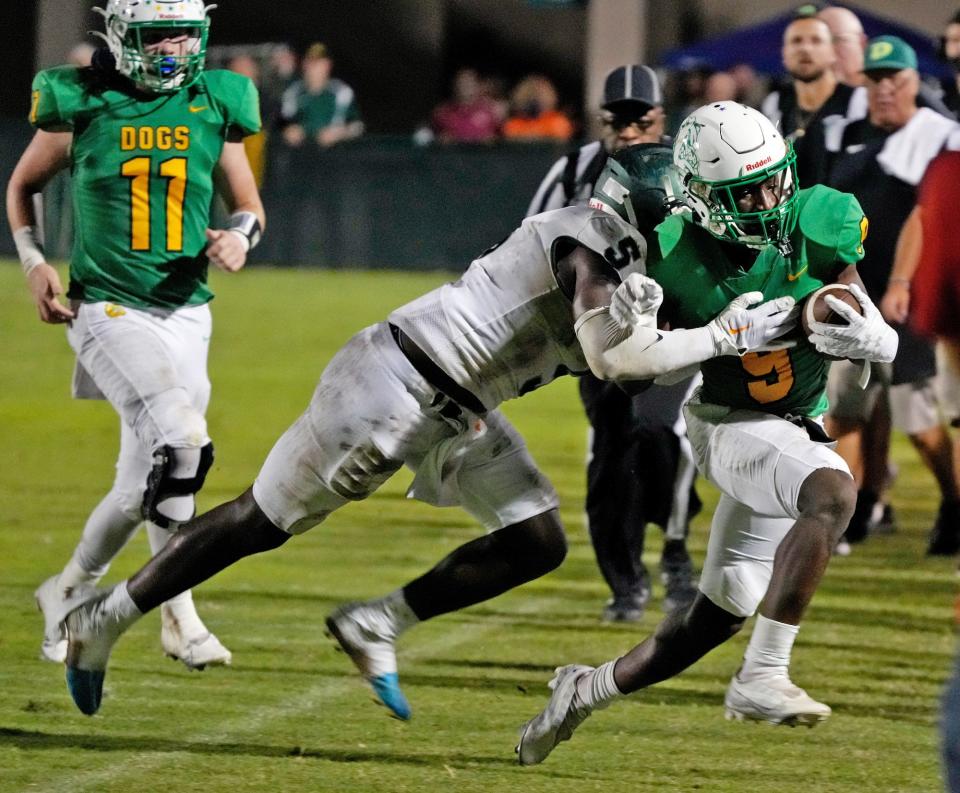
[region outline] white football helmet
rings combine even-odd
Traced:
[[[792,250],[789,236],[796,226],[798,191],[794,151],[768,119],[756,110],[732,101],[711,103],[696,110],[683,121],[674,140],[673,159],[682,179],[685,199],[692,209],[697,222],[718,238],[757,248],[774,243],[785,256]],[[771,207],[756,207],[756,196],[760,189],[777,202]]]
[[[137,87],[152,93],[165,93],[174,92],[193,83],[203,70],[209,27],[208,13],[216,5],[205,5],[203,0],[108,0],[105,9],[95,8],[105,19],[106,33],[94,33],[106,41],[119,73],[130,79]],[[147,48],[165,39],[187,35],[185,54],[175,55],[148,52]]]

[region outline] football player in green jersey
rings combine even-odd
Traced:
[[[788,297],[798,301],[828,282],[847,282],[864,310],[862,316],[830,296],[826,301],[850,323],[842,326],[813,323],[810,337],[797,333],[760,350],[702,359],[703,384],[685,408],[688,431],[701,474],[721,490],[697,597],[688,611],[668,616],[647,639],[620,658],[594,668],[578,664],[558,668],[547,708],[525,725],[518,750],[521,764],[539,763],[593,711],[622,696],[674,676],[735,633],[761,607],[741,668],[730,683],[725,700],[727,718],[812,726],[830,716],[830,708],[809,696],[789,678],[790,654],[801,618],[853,511],[857,490],[846,466],[821,428],[828,355],[867,361],[891,361],[896,353],[897,337],[860,287],[855,265],[862,256],[867,224],[855,198],[821,186],[799,190],[792,151],[769,121],[755,110],[730,102],[718,102],[696,110],[680,127],[672,150],[690,212],[672,214],[657,228],[662,258],[647,268],[663,292],[658,319],[686,329],[700,326],[738,295],[747,303]],[[600,180],[595,200],[609,200],[615,190],[604,189]],[[750,323],[727,323],[728,332],[745,331]]]
[[[34,79],[30,121],[38,129],[11,177],[7,194],[8,217],[33,299],[43,322],[68,324],[68,339],[77,356],[74,396],[109,400],[121,418],[120,452],[113,487],[90,515],[77,548],[62,572],[42,584],[35,594],[46,621],[41,657],[63,662],[67,643],[61,622],[71,598],[104,575],[113,557],[145,519],[153,553],[160,551],[177,527],[194,514],[194,501],[214,456],[204,416],[210,390],[206,364],[211,325],[207,279],[208,262],[230,273],[239,270],[264,229],[264,212],[241,140],[261,127],[256,89],[248,79],[226,71],[203,72],[209,21],[203,0],[110,0],[104,11],[107,49],[100,50],[93,68],[58,67],[40,72]],[[75,221],[67,303],[56,270],[44,260],[33,198],[56,172],[70,167]],[[231,653],[204,627],[187,592],[163,605],[161,640],[165,652],[193,668],[229,663]],[[215,185],[232,214],[227,229],[208,229],[210,207]]]

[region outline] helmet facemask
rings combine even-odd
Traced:
[[[97,34],[105,39],[116,62],[117,71],[132,81],[139,88],[150,93],[172,93],[190,85],[199,77],[204,67],[210,19],[205,14],[215,6],[204,7],[197,2],[191,13],[178,19],[156,18],[138,19],[135,13],[131,19],[125,19],[125,2],[109,3],[106,10],[95,9],[106,17],[106,34]],[[172,40],[179,44],[180,53],[171,54],[154,51],[164,40]]]
[[[789,255],[792,248],[789,238],[796,225],[799,195],[797,185],[795,154],[792,147],[788,147],[786,156],[778,162],[748,176],[719,182],[708,182],[690,176],[685,186],[692,203],[700,204],[707,209],[707,217],[700,220],[708,231],[718,238],[756,248],[771,244],[777,246],[784,255]],[[772,196],[777,202],[772,208],[755,208],[757,194],[761,189]]]

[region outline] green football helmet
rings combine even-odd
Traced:
[[[680,181],[673,160],[672,149],[668,146],[656,143],[643,143],[629,146],[611,155],[599,176],[590,202],[591,206],[611,212],[638,229],[646,236],[671,210],[682,205]]]
[[[203,0],[109,0],[105,9],[95,8],[105,19],[106,32],[96,34],[105,40],[115,60],[117,72],[130,79],[139,89],[152,93],[172,93],[190,85],[198,78],[204,68],[209,27],[208,13],[216,5],[204,5]],[[165,39],[185,37],[185,52],[181,54],[150,52],[150,48]]]

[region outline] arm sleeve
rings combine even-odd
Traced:
[[[718,355],[716,340],[708,327],[670,331],[663,331],[640,326],[625,331],[609,316],[609,307],[602,307],[584,313],[575,324],[575,331],[587,362],[594,375],[603,380],[619,381],[652,379],[673,371],[693,366]]]

